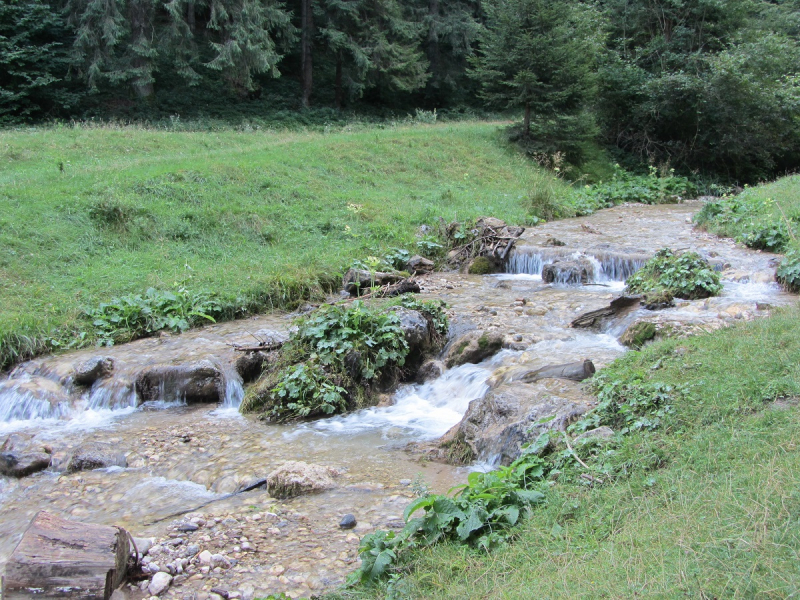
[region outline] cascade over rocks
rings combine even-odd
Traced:
[[[542,282],[547,283],[576,284],[583,284],[591,282],[595,275],[595,265],[585,257],[573,260],[558,260],[552,263],[544,265],[542,269]]]
[[[455,458],[464,464],[477,459],[507,465],[519,456],[523,445],[533,441],[542,433],[549,430],[563,431],[589,409],[592,397],[580,390],[577,383],[560,380],[549,379],[532,384],[520,383],[504,384],[488,392],[485,397],[472,401],[463,419],[439,440],[439,444],[445,451],[445,456],[453,463]],[[462,447],[457,451],[453,451],[453,445]]]
[[[136,392],[142,401],[161,400],[181,400],[188,403],[219,402],[224,398],[223,378],[219,368],[206,359],[198,362],[184,365],[156,365],[148,368],[139,374],[135,383]]]

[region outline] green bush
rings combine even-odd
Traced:
[[[627,292],[632,293],[659,292],[667,292],[678,298],[689,299],[703,298],[720,294],[722,287],[719,276],[701,256],[694,252],[687,252],[680,254],[675,254],[668,247],[660,250],[636,273],[627,280]]]
[[[296,329],[281,350],[278,360],[247,393],[241,409],[246,412],[260,410],[268,420],[281,421],[340,413],[366,404],[376,389],[396,381],[409,353],[409,348],[398,316],[392,309],[398,306],[420,311],[431,323],[436,334],[443,340],[449,326],[442,301],[423,302],[407,295],[391,301],[381,308],[371,308],[359,300],[347,305],[324,305],[309,316],[298,319]]]
[[[661,175],[655,167],[650,167],[649,175],[637,175],[627,172],[616,165],[614,174],[611,180],[577,190],[570,200],[577,215],[588,215],[600,209],[626,203],[659,204],[677,202],[682,199],[696,197],[697,187],[685,177],[675,175],[672,169],[667,174]]]

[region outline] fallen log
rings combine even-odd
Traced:
[[[640,303],[642,296],[638,295],[632,296],[621,296],[611,301],[608,306],[585,313],[579,316],[571,322],[570,326],[574,328],[588,328],[598,326],[606,318],[617,315],[627,309]]]
[[[542,379],[553,378],[566,379],[574,381],[582,381],[591,377],[596,371],[593,362],[587,359],[582,361],[558,365],[549,365],[526,373],[517,380],[526,383],[532,383]]]
[[[28,599],[33,596],[44,598],[72,598],[86,600],[107,600],[125,578],[130,550],[128,533],[119,527],[80,523],[63,519],[45,511],[40,511],[34,518],[7,562],[2,584],[2,600]]]

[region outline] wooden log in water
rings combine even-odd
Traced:
[[[28,599],[34,596],[41,598],[64,598],[92,600],[107,600],[115,589],[124,581],[130,549],[128,532],[118,527],[80,523],[63,519],[45,511],[40,511],[34,518],[6,564],[5,574],[2,580],[2,600]]]
[[[627,309],[640,303],[642,295],[625,296],[623,295],[615,299],[606,307],[584,313],[572,321],[570,326],[574,328],[588,328],[598,326],[605,319],[619,314],[623,312]]]

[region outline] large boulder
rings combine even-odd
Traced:
[[[419,311],[400,307],[392,311],[400,318],[400,326],[403,332],[411,354],[416,353],[423,353],[431,348],[433,344],[434,334],[430,321]]]
[[[485,397],[472,401],[462,420],[440,439],[440,446],[447,449],[446,456],[452,457],[457,456],[463,463],[476,459],[496,464],[509,464],[520,455],[523,445],[533,441],[542,433],[549,430],[563,431],[589,409],[592,398],[581,390],[578,383],[566,380],[546,379],[532,384],[516,383],[502,385],[488,392]],[[460,446],[460,451],[453,453],[453,446]]]
[[[142,401],[162,400],[167,401],[184,401],[188,403],[219,402],[224,398],[224,379],[220,369],[208,360],[204,360],[193,363],[182,365],[154,365],[139,373],[135,382],[135,387],[137,394]]]
[[[112,444],[99,442],[90,442],[82,445],[73,452],[66,467],[67,472],[71,473],[81,471],[90,470],[115,466],[123,467],[127,466],[125,454],[117,449]]]
[[[547,264],[542,267],[542,279],[544,283],[577,284],[589,283],[593,278],[595,274],[595,267],[593,263],[587,259],[583,258],[572,260],[559,260],[553,263]]]
[[[450,342],[445,350],[444,362],[449,369],[467,363],[479,363],[498,352],[502,348],[504,337],[501,333],[478,330],[470,330]]]
[[[355,296],[360,295],[362,290],[367,290],[372,286],[381,286],[396,283],[400,281],[404,278],[402,274],[398,273],[378,272],[373,272],[366,270],[351,268],[345,274],[343,278],[343,287],[350,295]]]
[[[49,447],[38,443],[32,435],[21,433],[11,433],[0,448],[0,474],[11,477],[21,478],[50,467],[52,456],[52,451]]]
[[[270,495],[280,499],[321,492],[337,487],[334,479],[340,475],[339,471],[330,467],[325,467],[298,461],[289,461],[273,471],[267,477],[267,490]]]
[[[74,372],[72,378],[76,385],[90,386],[100,379],[108,376],[114,371],[114,362],[111,357],[95,356],[84,361],[75,366]]]
[[[414,275],[426,274],[432,272],[434,268],[434,262],[419,255],[415,255],[410,258],[407,263],[407,271]]]

